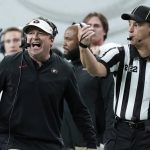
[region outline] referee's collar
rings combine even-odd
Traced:
[[[129,47],[131,50],[131,59],[146,59],[150,61],[150,56],[144,58],[140,56],[140,55],[136,47],[132,45],[129,46]]]

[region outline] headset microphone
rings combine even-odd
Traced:
[[[141,39],[137,41],[139,42],[143,41],[141,40]]]
[[[30,44],[25,42],[26,43],[22,43],[20,46],[20,49],[21,47],[24,52],[26,48],[30,47]]]
[[[30,43],[26,43],[26,49],[28,46],[29,48],[31,44]]]
[[[30,47],[30,44],[28,43],[22,43],[20,46],[20,48],[25,48]]]
[[[128,37],[127,40],[131,41],[132,39],[132,37]]]

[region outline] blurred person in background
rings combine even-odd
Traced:
[[[101,56],[106,51],[111,48],[111,49],[117,46],[119,46],[119,44],[113,43],[106,43],[107,38],[109,29],[109,24],[107,19],[104,14],[97,12],[91,12],[84,17],[83,22],[89,25],[93,28],[94,33],[90,39],[89,46],[89,47],[93,54],[97,56]],[[113,125],[114,118],[113,107],[113,97],[108,101],[110,102],[105,103],[106,113],[106,126],[107,130],[105,130],[104,138],[103,140],[109,135],[109,129],[110,131]],[[98,118],[96,122],[97,130],[99,133],[100,136],[101,134],[101,121],[100,123]],[[100,105],[99,103],[98,105],[99,101],[97,101],[96,110],[96,117],[99,118],[100,111],[99,106]],[[105,81],[109,84],[109,82],[114,82],[112,74],[110,74],[109,80]],[[104,147],[102,143],[105,141],[100,140],[102,139],[100,137],[99,144],[100,142],[100,147]],[[113,92],[113,90],[109,92]]]
[[[109,26],[107,18],[101,13],[96,12],[92,12],[88,14],[87,14],[83,20],[83,22],[93,27],[95,33],[91,38],[90,42],[90,46],[89,46],[93,53],[99,55],[100,53],[100,51],[99,46],[103,45],[106,39],[107,39],[108,29],[109,31]]]
[[[105,129],[105,122],[106,120],[105,115],[109,101],[112,101],[113,97],[113,81],[109,75],[109,77],[105,79],[91,76],[87,71],[82,65],[80,60],[80,56],[78,40],[78,27],[75,23],[74,25],[70,26],[65,30],[64,37],[64,42],[63,46],[64,50],[64,54],[65,58],[71,61],[71,64],[73,64],[77,81],[81,95],[84,101],[84,102],[88,108],[92,117],[94,124],[95,127],[97,131],[97,145],[99,145],[99,143],[103,143],[103,136]],[[64,111],[64,116],[62,132],[66,149],[66,150],[71,149],[81,150],[85,149],[85,141],[84,141],[82,136],[79,132],[75,124],[74,123],[69,110],[67,104],[65,104]],[[98,109],[96,113],[96,108]]]
[[[22,38],[22,30],[17,27],[10,27],[6,29],[2,32],[1,39],[1,53],[2,51],[4,55],[9,55],[14,54],[21,51],[21,48],[20,47],[22,43],[21,44]]]

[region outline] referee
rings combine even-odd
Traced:
[[[129,14],[122,14],[122,19],[129,21],[129,36],[130,44],[119,47],[110,49],[101,55],[103,57],[95,58],[88,48],[89,42],[90,37],[94,34],[92,27],[85,27],[80,30],[80,55],[82,62],[90,73],[96,76],[107,76],[108,72],[113,72],[115,81],[114,100],[114,110],[116,117],[114,123],[114,128],[110,134],[110,135],[105,141],[105,150],[150,150],[150,8],[146,6],[138,6]]]

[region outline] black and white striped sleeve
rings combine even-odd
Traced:
[[[120,60],[119,57],[120,59],[120,52],[118,48],[117,47],[113,48],[115,47],[108,49],[110,50],[104,51],[106,52],[102,54],[101,57],[97,58],[97,60],[103,64],[107,69],[107,72],[116,72],[118,69],[119,64]]]

